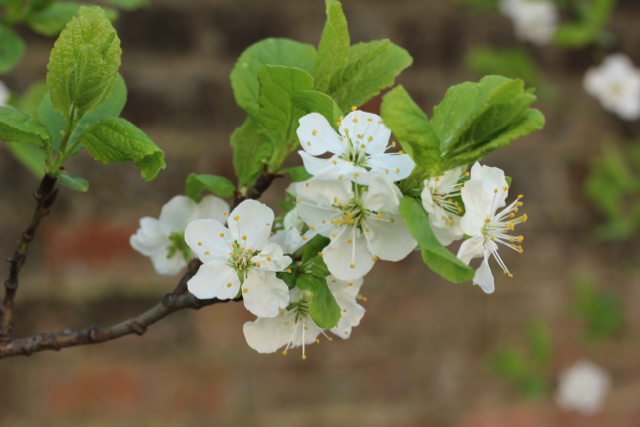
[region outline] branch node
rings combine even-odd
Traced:
[[[136,335],[141,336],[146,332],[147,328],[136,321],[134,321],[130,326],[130,328]]]

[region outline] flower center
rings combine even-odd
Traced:
[[[247,250],[235,241],[232,245],[233,252],[229,253],[230,257],[228,261],[228,265],[234,269],[239,272],[248,270],[257,264],[251,262],[251,258],[255,256],[260,252],[249,249]]]
[[[365,150],[366,146],[363,144],[357,144],[357,142],[352,141],[351,137],[347,133],[346,137],[347,143],[347,147],[346,151],[339,155],[339,158],[352,163],[356,166],[362,167],[368,170],[371,169],[367,165],[367,156]]]
[[[177,252],[181,252],[185,260],[188,264],[192,257],[192,253],[184,238],[184,232],[179,233],[174,233],[169,236],[169,238],[172,243],[168,251],[167,255],[167,259],[171,259],[175,256]]]

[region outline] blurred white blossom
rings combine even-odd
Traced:
[[[623,54],[619,53],[607,56],[600,66],[591,68],[586,72],[583,83],[585,90],[600,101],[605,109],[618,115],[622,119],[630,121],[640,118],[640,70],[634,66],[630,58]]]
[[[547,45],[552,41],[557,29],[559,18],[559,14],[556,6],[552,1],[546,0],[501,0],[499,4],[499,8],[502,13],[511,19],[515,28],[516,36],[522,41],[528,41],[536,45]]]
[[[130,243],[133,248],[142,254],[150,258],[157,273],[163,275],[174,275],[180,272],[187,264],[192,255],[184,240],[184,233],[189,223],[195,220],[208,218],[223,221],[225,213],[229,211],[229,205],[223,200],[212,195],[205,196],[199,204],[185,196],[180,195],[173,198],[163,206],[159,218],[143,217],[140,221],[140,227],[135,234],[131,236]]]
[[[603,405],[604,401],[611,387],[611,379],[608,373],[597,365],[584,359],[577,362],[567,370],[560,374],[558,388],[556,396],[556,402],[562,409],[569,410],[574,410],[585,415],[591,415],[600,411]]]
[[[2,81],[0,81],[0,107],[6,107],[10,96],[10,91]]]

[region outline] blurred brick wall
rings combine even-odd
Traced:
[[[351,340],[312,345],[304,363],[297,354],[258,355],[243,342],[242,323],[252,318],[241,305],[229,304],[175,314],[153,326],[143,337],[129,337],[105,344],[0,361],[0,425],[183,426],[215,425],[314,426],[337,425],[396,426],[640,426],[640,385],[637,306],[640,296],[637,243],[598,245],[588,234],[598,218],[582,198],[581,183],[604,138],[619,132],[619,124],[581,91],[581,75],[593,59],[593,52],[563,53],[545,49],[534,51],[556,93],[551,101],[539,105],[547,117],[547,128],[487,158],[488,164],[501,167],[513,178],[513,192],[525,194],[525,211],[532,219],[521,229],[526,238],[524,255],[507,254],[504,259],[517,276],[511,280],[498,276],[495,295],[485,296],[477,286],[449,284],[427,270],[416,254],[399,264],[380,263],[366,280],[367,314]],[[174,286],[177,278],[156,276],[149,261],[128,247],[128,238],[142,215],[157,216],[164,201],[181,192],[188,172],[211,173],[233,178],[229,136],[245,115],[235,104],[228,77],[236,59],[247,46],[265,37],[287,37],[317,45],[324,21],[324,5],[320,0],[248,1],[154,1],[151,9],[123,14],[116,24],[124,50],[122,72],[130,92],[123,116],[146,131],[166,153],[167,168],[151,183],[144,183],[132,164],[104,166],[83,153],[68,162],[68,170],[89,180],[91,188],[85,195],[62,188],[51,215],[45,219],[24,270],[17,300],[16,335],[113,323],[147,309]],[[470,46],[486,43],[507,47],[516,44],[509,21],[495,14],[474,12],[446,0],[346,1],[344,5],[354,43],[387,37],[410,51],[415,64],[398,79],[429,114],[450,85],[477,78],[464,69],[463,56]],[[602,416],[589,419],[557,413],[550,399],[532,403],[519,402],[511,388],[486,372],[483,358],[496,344],[524,342],[523,332],[533,316],[550,322],[558,348],[554,369],[555,373],[585,355],[603,365],[614,375],[615,389]],[[602,285],[622,291],[629,314],[628,328],[620,338],[599,347],[579,344],[579,325],[568,315],[571,279],[579,272],[592,274]],[[33,208],[32,192],[38,182],[3,150],[0,159],[0,252],[9,255]],[[30,49],[19,67],[3,79],[18,92],[44,76],[52,41],[22,30]],[[640,64],[640,8],[635,0],[622,1],[611,29],[624,36],[621,47]],[[263,201],[275,208],[288,182],[280,180],[265,196]],[[290,164],[300,163],[294,154]]]

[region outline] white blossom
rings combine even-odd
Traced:
[[[398,181],[410,176],[415,164],[409,155],[401,153],[384,153],[388,148],[395,147],[395,143],[388,145],[391,132],[377,115],[360,111],[352,111],[338,124],[339,133],[335,131],[324,117],[317,113],[308,114],[300,119],[297,134],[304,151],[299,151],[306,169],[310,174],[327,180],[342,179],[352,180],[365,185],[371,182],[371,172],[379,172],[391,181]],[[327,159],[317,157],[327,152],[334,154]]]
[[[371,180],[371,185],[366,189],[350,181],[344,180],[327,181],[312,179],[297,185],[297,205],[298,215],[310,228],[302,237],[305,241],[318,234],[330,238],[331,242],[322,251],[323,258],[330,272],[336,277],[342,280],[353,280],[364,276],[371,270],[376,260],[398,261],[404,258],[416,247],[417,243],[410,234],[400,214],[399,204],[402,194],[396,186],[378,173],[373,173]]]
[[[600,411],[611,386],[611,379],[608,373],[600,367],[589,361],[585,360],[580,360],[560,375],[556,398],[556,402],[562,409],[569,410],[574,410],[585,415],[591,415]]]
[[[599,67],[592,67],[585,74],[583,85],[587,93],[597,98],[605,109],[616,114],[622,119],[630,121],[640,118],[640,70],[634,66],[630,58],[623,54],[617,53],[608,56]]]
[[[140,227],[135,234],[130,237],[130,244],[137,251],[146,256],[150,257],[156,272],[163,275],[174,275],[180,272],[187,264],[192,255],[184,241],[184,232],[190,222],[199,219],[212,219],[224,221],[224,215],[229,209],[229,205],[223,200],[212,195],[205,196],[198,204],[190,198],[180,195],[173,198],[163,206],[159,218],[144,217],[140,219]]]
[[[305,226],[304,222],[298,217],[297,208],[294,208],[284,216],[283,225],[284,228],[275,232],[271,237],[269,241],[282,247],[284,252],[292,254],[300,248],[305,242],[302,238],[302,231]]]
[[[537,45],[547,45],[552,41],[557,29],[559,18],[559,14],[556,6],[552,1],[546,0],[501,0],[499,4],[499,8],[501,12],[512,20],[518,39],[531,42]]]
[[[283,354],[287,354],[288,349],[302,346],[302,358],[306,360],[305,346],[319,341],[318,337],[321,333],[330,340],[321,328],[314,323],[309,314],[310,292],[292,288],[289,297],[290,302],[286,309],[280,311],[279,316],[268,318],[259,317],[254,321],[245,323],[243,330],[248,345],[260,353],[272,353],[284,346]],[[327,276],[327,284],[341,310],[341,317],[339,323],[330,331],[344,339],[349,338],[353,327],[357,326],[366,310],[356,302],[363,279],[359,279],[351,281],[341,281],[332,276]]]
[[[458,201],[452,200],[460,195],[460,191],[462,187],[461,180],[466,170],[466,166],[460,166],[457,168],[446,172],[441,176],[430,178],[424,182],[425,187],[421,195],[422,203],[425,210],[429,215],[429,221],[432,227],[434,233],[442,245],[446,246],[463,237],[463,233],[460,227],[460,214],[462,209]]]
[[[260,317],[272,317],[277,315],[281,308],[286,307],[289,301],[288,287],[282,280],[276,277],[276,272],[283,271],[291,262],[291,258],[283,255],[282,248],[276,244],[268,242],[274,218],[273,211],[265,205],[253,200],[245,200],[229,216],[226,227],[218,220],[199,220],[191,222],[185,232],[185,241],[203,263],[198,272],[188,283],[188,290],[199,299],[230,299],[242,294],[245,306],[250,312]]]
[[[0,107],[6,107],[10,96],[10,91],[2,81],[0,81]]]
[[[491,293],[495,290],[494,279],[488,263],[492,254],[505,274],[513,277],[498,253],[498,242],[516,251],[523,253],[522,247],[515,244],[523,241],[523,236],[512,236],[506,233],[514,230],[515,225],[521,222],[526,222],[527,215],[515,218],[515,214],[522,205],[521,195],[511,204],[497,213],[497,209],[505,205],[505,201],[508,195],[508,186],[504,174],[500,169],[485,166],[475,163],[471,170],[471,179],[465,183],[461,191],[462,198],[466,211],[460,222],[461,231],[472,237],[462,243],[457,256],[468,265],[471,259],[480,257],[484,258],[480,266],[476,271],[473,282],[481,287],[485,293]]]

